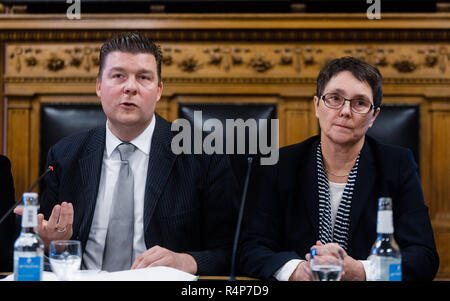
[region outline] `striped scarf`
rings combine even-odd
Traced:
[[[348,246],[348,237],[350,225],[350,220],[351,204],[355,181],[356,181],[358,165],[360,156],[359,154],[353,167],[349,175],[338,209],[335,221],[334,227],[333,229],[331,214],[331,205],[328,179],[326,173],[322,160],[321,143],[319,143],[316,154],[317,158],[318,181],[319,203],[319,240],[324,244],[333,242],[337,243],[346,250]]]

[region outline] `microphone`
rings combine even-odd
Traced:
[[[31,186],[26,192],[28,192],[32,191],[47,174],[54,171],[54,167],[51,165],[49,165],[47,169]],[[4,221],[9,214],[19,205],[22,200],[22,198],[18,199],[15,204],[4,214],[0,220],[0,224]]]
[[[244,210],[247,191],[250,176],[253,157],[248,157],[247,160],[248,160],[247,171],[244,184],[244,187],[241,200],[239,212],[237,224],[234,240],[232,252],[232,257],[230,276],[229,281],[234,281],[235,279],[235,265],[236,255],[239,239],[240,234],[243,215]]]

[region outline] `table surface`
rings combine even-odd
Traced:
[[[229,276],[199,276],[199,279],[202,280],[229,280]],[[249,277],[237,276],[236,275],[236,280],[257,280],[259,279]],[[0,276],[7,276],[12,274],[12,272],[0,272]]]
[[[227,276],[199,276],[199,280],[229,280],[229,277]],[[260,279],[254,278],[241,276],[237,276],[236,279],[237,280],[258,280]],[[438,277],[433,280],[435,281],[450,281],[450,277]],[[0,276],[7,276],[13,273],[11,272],[0,272]]]

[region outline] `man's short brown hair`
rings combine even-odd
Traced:
[[[157,68],[158,84],[161,85],[161,69],[162,53],[159,45],[154,43],[140,33],[136,32],[129,33],[123,33],[115,35],[111,37],[102,45],[99,56],[99,71],[97,77],[100,81],[103,71],[106,58],[109,53],[116,51],[125,52],[135,54],[146,53],[154,55],[156,62]]]

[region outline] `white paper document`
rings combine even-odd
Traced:
[[[198,276],[190,274],[180,270],[169,267],[160,266],[156,267],[152,267],[141,269],[114,272],[96,271],[89,271],[83,270],[78,273],[74,280],[79,281],[194,281],[198,280]],[[43,281],[57,281],[55,273],[43,271]],[[5,281],[10,281],[14,280],[14,275],[12,274],[2,280]]]

